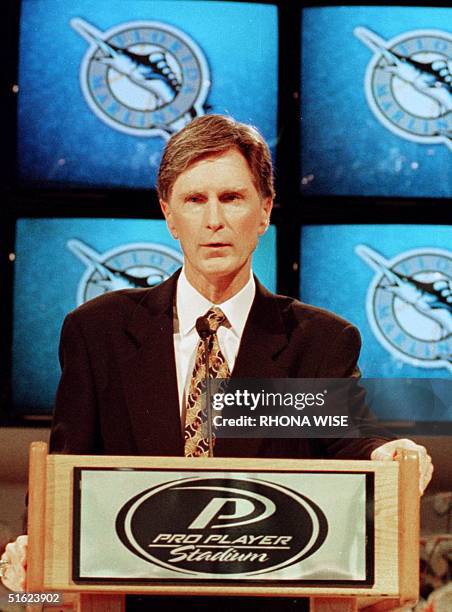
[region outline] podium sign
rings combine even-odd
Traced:
[[[30,457],[27,592],[64,591],[66,605],[79,612],[124,612],[125,594],[198,596],[310,597],[310,612],[322,612],[333,609],[342,612],[377,612],[415,603],[418,594],[419,472],[417,453],[400,450],[394,463],[384,461],[214,458],[49,455],[45,443],[32,443]]]
[[[73,580],[77,583],[108,581],[131,584],[151,584],[155,582],[213,581],[282,583],[286,581],[303,587],[313,583],[334,586],[371,586],[374,582],[374,472],[282,471],[259,471],[245,472],[139,469],[97,469],[78,467],[74,469]]]

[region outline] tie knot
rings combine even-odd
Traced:
[[[216,332],[221,325],[223,325],[226,327],[230,327],[230,324],[227,318],[223,312],[220,308],[215,306],[209,309],[209,310],[205,315],[209,322],[210,328],[212,331]]]

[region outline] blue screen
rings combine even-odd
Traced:
[[[146,188],[154,185],[163,147],[169,136],[183,127],[195,116],[206,113],[226,114],[257,127],[274,150],[276,139],[277,81],[277,9],[273,5],[237,2],[149,0],[22,0],[20,28],[18,125],[18,163],[20,179],[27,182],[55,185]]]
[[[356,325],[361,333],[363,341],[360,363],[364,378],[450,378],[452,371],[452,232],[452,226],[400,225],[320,225],[303,227],[301,237],[300,293],[303,301],[332,311]]]
[[[301,131],[302,173],[301,187],[304,193],[314,194],[426,197],[452,197],[452,37],[451,30],[452,8],[410,7],[343,6],[304,9],[302,13]]]
[[[179,243],[171,237],[163,220],[93,219],[20,219],[17,224],[15,248],[12,381],[13,406],[16,414],[50,414],[52,407],[56,388],[59,377],[58,346],[61,325],[66,314],[85,301],[108,291],[125,288],[153,286],[165,279],[181,266],[182,258]],[[272,225],[261,238],[253,257],[253,269],[263,284],[272,291],[276,291],[276,228]]]

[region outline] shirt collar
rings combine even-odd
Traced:
[[[179,332],[181,336],[185,336],[190,333],[195,326],[197,318],[206,314],[206,313],[213,304],[196,290],[189,282],[186,276],[183,268],[179,277],[177,286],[176,299],[177,315],[179,326]],[[250,278],[242,289],[232,297],[223,303],[215,305],[220,307],[226,316],[230,323],[232,332],[240,338],[242,334],[256,291],[254,276],[250,272]]]

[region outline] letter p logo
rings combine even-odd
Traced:
[[[229,488],[218,486],[212,486],[184,487],[182,486],[177,489],[190,489],[216,491],[229,494],[233,493],[241,495],[238,497],[212,497],[198,515],[191,523],[188,527],[189,529],[220,528],[230,528],[253,523],[259,521],[265,520],[275,512],[276,507],[273,501],[266,497],[253,492],[245,492],[239,489]],[[211,524],[214,520],[219,522],[215,524]]]

